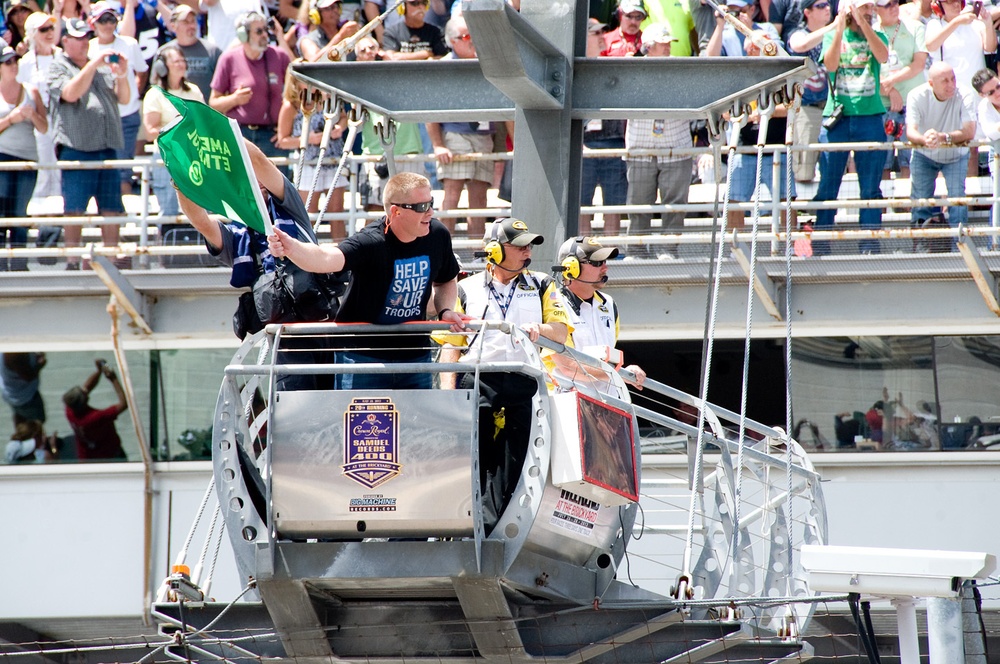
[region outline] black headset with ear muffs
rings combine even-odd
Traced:
[[[250,33],[250,26],[253,22],[260,21],[266,22],[266,18],[258,12],[255,11],[246,13],[239,17],[236,24],[236,36],[239,42],[244,44],[249,41]]]
[[[492,223],[490,231],[490,237],[483,250],[483,254],[489,262],[498,265],[505,259],[505,251],[500,236],[501,224],[502,220],[497,220]]]

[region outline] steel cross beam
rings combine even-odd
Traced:
[[[512,213],[550,240],[535,251],[536,265],[552,265],[559,242],[576,231],[580,200],[583,124],[588,119],[637,118],[666,118],[689,119],[713,117],[811,75],[812,68],[805,58],[751,58],[735,61],[722,58],[584,58],[588,3],[578,0],[556,4],[548,0],[522,0],[520,14],[502,0],[463,0],[463,11],[480,60],[354,63],[305,63],[293,65],[293,73],[310,84],[400,122],[426,122],[515,120]]]

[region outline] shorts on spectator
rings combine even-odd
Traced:
[[[748,202],[752,200],[756,176],[757,162],[756,155],[738,153],[735,157],[735,163],[733,168],[732,179],[729,185],[730,201]],[[773,155],[765,154],[761,159],[761,184],[766,185],[773,196],[772,175]],[[781,199],[786,199],[786,182],[785,153],[780,153],[779,166],[781,185],[779,195]],[[791,197],[795,198],[796,192],[794,177],[791,184]],[[761,199],[765,201],[763,193]]]
[[[82,214],[86,212],[91,197],[95,198],[98,210],[103,215],[124,213],[121,194],[119,170],[103,169],[101,170],[64,170],[62,174],[62,188],[64,203],[64,213],[69,214]],[[91,152],[80,151],[66,146],[60,146],[58,152],[59,160],[76,161],[100,161],[115,160],[116,152],[113,148]]]
[[[319,178],[315,188],[316,193],[328,191],[332,182],[337,166],[329,165],[323,165],[319,171]],[[302,165],[302,176],[298,181],[298,189],[302,191],[307,191],[312,187],[313,179],[316,174],[316,165],[307,162]],[[337,188],[346,188],[350,185],[345,171],[337,180]],[[294,167],[297,171],[298,166],[296,163]]]
[[[447,165],[438,164],[438,179],[467,180],[477,180],[492,183],[494,176],[494,160],[481,160],[477,161],[469,161],[453,162]],[[489,134],[462,134],[451,132],[445,132],[443,138],[445,145],[454,155],[476,153],[493,153],[493,136]]]
[[[378,175],[376,171],[377,162],[366,162],[364,165],[365,173],[368,184],[367,200],[362,202],[365,205],[382,206],[382,192],[389,178],[383,178]],[[426,175],[425,162],[409,161],[401,162],[396,160],[396,173],[408,172],[417,173],[421,175]]]
[[[14,414],[26,420],[37,420],[44,423],[46,420],[46,414],[43,399],[37,390],[29,401],[21,405],[12,407]]]

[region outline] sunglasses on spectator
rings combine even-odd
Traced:
[[[110,14],[103,14],[96,22],[99,24],[117,24],[118,22],[117,18]]]
[[[641,21],[645,19],[646,15],[640,12],[633,12],[625,15],[623,17],[633,21]]]
[[[42,33],[48,33],[53,31],[55,26],[51,25],[46,25],[46,26],[38,28],[35,32]]]
[[[585,264],[593,266],[597,268],[603,267],[607,262],[606,260],[595,261],[591,260],[582,260],[580,264]]]
[[[830,7],[831,6],[829,2],[818,2],[820,3],[816,3],[811,7],[814,9],[826,9]]]
[[[425,201],[417,203],[395,203],[391,205],[410,210],[419,213],[425,213],[433,208],[433,201]]]

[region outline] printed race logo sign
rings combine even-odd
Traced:
[[[342,468],[345,476],[370,489],[374,488],[398,476],[400,472],[398,441],[399,425],[398,419],[399,413],[389,398],[359,398],[351,401],[345,415],[344,464]]]

